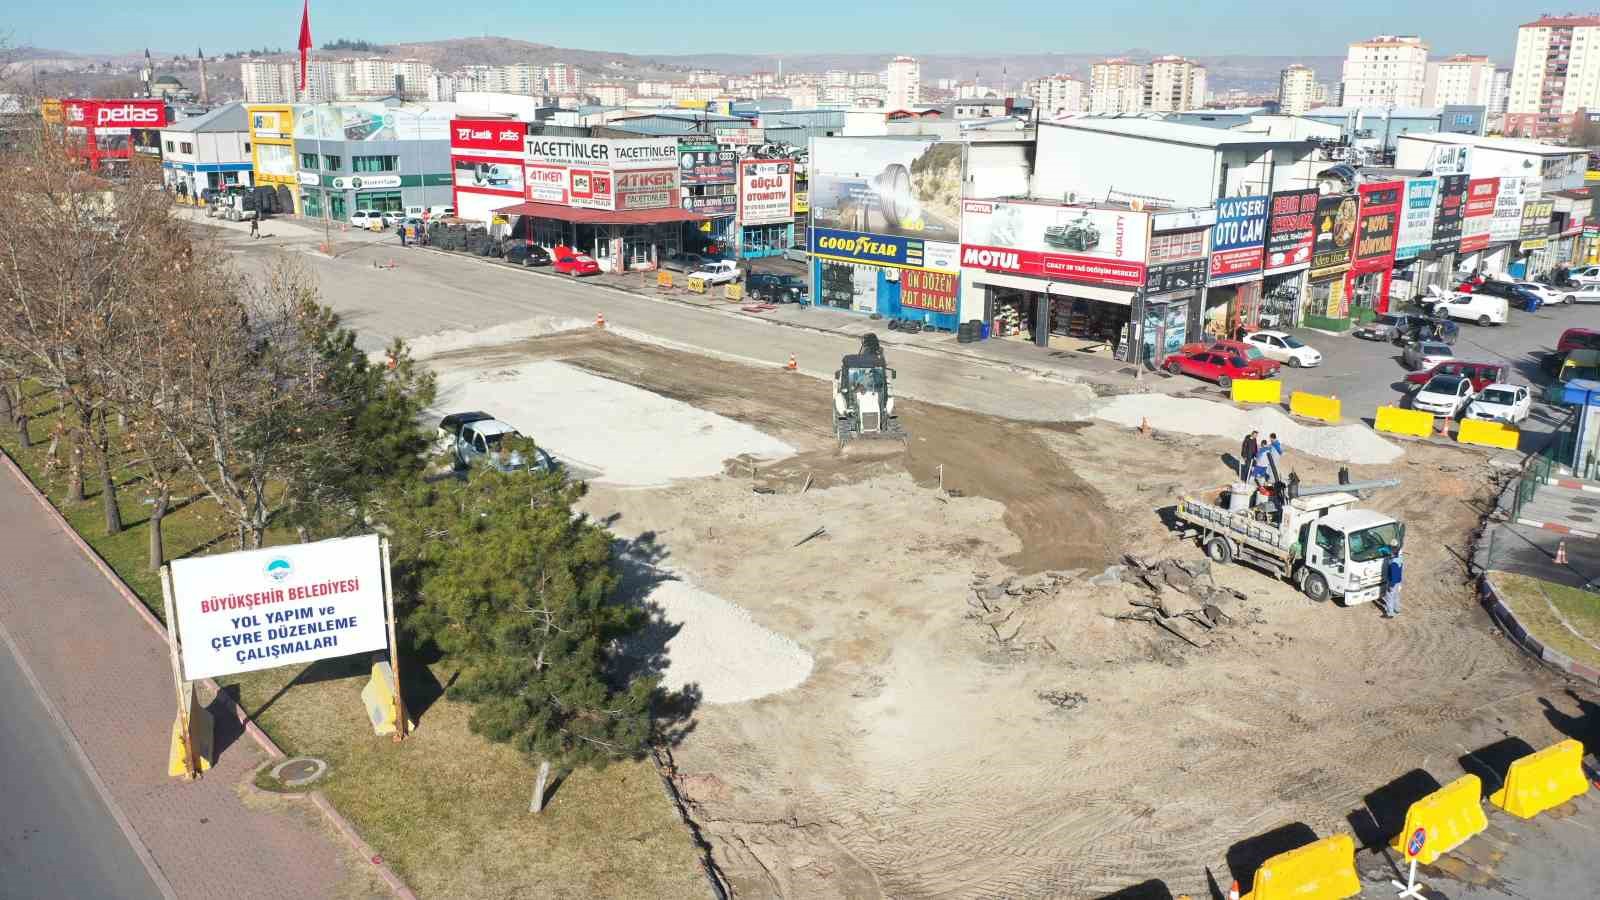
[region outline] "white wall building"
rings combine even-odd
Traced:
[[[1056,74],[1025,82],[1024,94],[1034,100],[1038,117],[1045,120],[1063,115],[1080,113],[1086,110],[1084,83],[1080,80],[1068,74]]]
[[[1503,115],[1507,110],[1509,99],[1511,75],[1511,69],[1496,69],[1493,75],[1489,97],[1487,114],[1491,116],[1496,115]]]
[[[1422,105],[1432,107],[1451,105],[1489,105],[1495,74],[1494,64],[1486,55],[1457,54],[1443,60],[1427,64],[1427,84]]]
[[[240,74],[245,101],[249,103],[282,103],[294,101],[298,92],[297,67],[285,64],[262,60],[246,60],[241,63]]]
[[[204,115],[187,119],[161,130],[163,179],[167,185],[190,197],[201,196],[204,190],[234,185],[251,186],[252,159],[248,119],[243,102],[234,102],[218,108]]]
[[[1206,95],[1206,69],[1197,63],[1182,57],[1169,55],[1155,58],[1147,68],[1144,109],[1162,112],[1174,112],[1202,108]]]
[[[884,75],[884,83],[886,90],[884,101],[887,107],[893,109],[910,109],[919,107],[921,103],[920,80],[920,64],[915,58],[907,56],[897,56],[889,62]]]
[[[598,104],[605,106],[625,106],[630,98],[628,87],[622,83],[604,82],[593,82],[586,88],[587,92],[594,96]]]
[[[1371,39],[1350,44],[1343,70],[1341,105],[1367,107],[1404,106],[1411,107],[1422,106],[1426,90],[1428,46],[1417,36],[1381,35]]]
[[[1572,115],[1580,108],[1591,110],[1600,109],[1600,16],[1547,16],[1519,27],[1504,127],[1506,134],[1528,137],[1555,137],[1565,134]]]
[[[1312,108],[1317,84],[1314,70],[1304,65],[1295,64],[1287,67],[1281,71],[1278,95],[1280,111],[1283,115],[1296,116],[1301,115]]]
[[[1089,112],[1096,114],[1111,114],[1137,112],[1144,108],[1144,89],[1145,71],[1143,66],[1125,58],[1111,58],[1092,65],[1090,79]]]
[[[1530,140],[1460,134],[1444,132],[1401,136],[1396,143],[1396,167],[1403,169],[1432,169],[1442,154],[1464,146],[1469,148],[1468,173],[1471,178],[1530,178],[1537,182],[1542,193],[1583,187],[1588,152],[1584,149],[1551,145]]]

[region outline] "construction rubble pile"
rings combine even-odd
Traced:
[[[1146,589],[1149,597],[1129,600],[1136,610],[1112,616],[1117,620],[1153,623],[1197,648],[1210,646],[1204,634],[1234,621],[1222,608],[1221,604],[1247,600],[1242,591],[1217,585],[1211,573],[1211,563],[1209,559],[1147,561],[1133,554],[1125,554],[1125,566],[1112,566],[1101,577],[1113,574],[1123,583]]]

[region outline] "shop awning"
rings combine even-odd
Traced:
[[[679,208],[667,208],[615,211],[569,207],[556,204],[532,202],[524,202],[494,210],[498,214],[508,216],[526,216],[556,220],[578,224],[623,225],[637,225],[703,221],[705,216]]]
[[[1069,297],[1094,300],[1123,305],[1130,305],[1134,292],[1132,288],[1120,289],[1070,282],[1050,280],[970,269],[965,269],[966,277],[975,283],[999,287],[1005,287],[1047,294],[1052,297]]]

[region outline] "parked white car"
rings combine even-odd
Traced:
[[[1412,408],[1416,410],[1449,417],[1457,417],[1474,398],[1472,383],[1470,379],[1453,375],[1435,375],[1412,398]]]
[[[1569,302],[1582,303],[1600,303],[1600,281],[1583,284],[1580,288],[1566,290],[1565,295]]]
[[[1313,367],[1322,363],[1322,355],[1318,351],[1303,343],[1293,336],[1280,331],[1269,331],[1265,330],[1251,333],[1245,336],[1245,341],[1259,348],[1264,356],[1284,363],[1291,367]]]
[[[1431,313],[1436,316],[1475,322],[1480,325],[1503,324],[1509,319],[1509,305],[1506,298],[1477,293],[1454,293],[1448,299],[1432,305]]]
[[[1568,277],[1573,281],[1583,284],[1600,284],[1600,266],[1591,265],[1570,270]]]
[[[691,273],[688,277],[701,279],[706,285],[728,284],[738,282],[742,277],[742,273],[736,262],[729,260],[721,260],[708,263],[702,268]]]
[[[357,210],[350,215],[349,223],[354,227],[378,230],[388,227],[393,222],[393,217],[387,213],[371,210]]]
[[[1567,299],[1572,292],[1568,290],[1558,289],[1546,284],[1530,281],[1515,281],[1513,286],[1537,295],[1542,305],[1556,305],[1571,301]]]
[[[1502,422],[1512,425],[1518,425],[1530,415],[1532,398],[1531,391],[1525,386],[1497,383],[1485,386],[1468,405],[1464,418]]]

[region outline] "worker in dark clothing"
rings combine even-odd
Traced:
[[[1385,559],[1382,575],[1383,585],[1383,618],[1394,618],[1400,613],[1400,589],[1403,576],[1403,565],[1398,548],[1394,550],[1392,556],[1388,547],[1380,548],[1380,553]]]
[[[1240,465],[1240,480],[1249,480],[1250,472],[1253,465],[1257,450],[1257,438],[1258,432],[1252,431],[1245,436],[1241,446]]]
[[[252,238],[259,238],[259,221],[258,217],[252,217],[250,220],[250,234]]]

